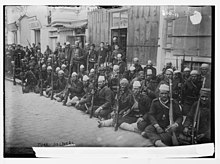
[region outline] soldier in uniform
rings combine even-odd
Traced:
[[[202,86],[201,82],[200,82],[198,77],[199,75],[197,70],[192,70],[190,74],[190,76],[187,80],[183,85],[182,92],[183,90],[183,115],[186,116],[190,110],[192,105],[193,105],[195,101],[197,101],[199,96],[199,92]]]
[[[130,82],[135,78],[136,78],[137,75],[135,71],[135,67],[134,66],[130,66],[129,70],[125,71],[123,77],[125,78]]]
[[[201,72],[199,79],[202,84],[203,81],[205,77],[204,87],[203,85],[203,87],[207,88],[211,88],[211,75],[209,71],[209,65],[205,63],[203,63],[200,68],[200,74]]]
[[[85,59],[85,53],[84,55],[83,51],[79,46],[79,41],[76,41],[75,44],[74,48],[72,50],[71,56],[71,60],[70,64],[72,68],[72,72],[76,72],[79,73],[79,68],[82,63],[83,66]]]
[[[211,110],[210,91],[212,91],[208,88],[202,88],[200,92],[200,100],[198,116],[197,121],[198,124],[196,126],[196,133],[197,135],[195,136],[196,140],[196,143],[206,143],[211,142]],[[183,130],[183,134],[187,137],[184,137],[185,141],[191,142],[191,130],[192,124],[193,126],[195,112],[197,108],[198,102],[197,100],[192,106],[190,112],[189,112],[183,125],[184,129]]]
[[[143,71],[143,69],[141,65],[139,63],[139,59],[135,57],[133,60],[134,65],[135,69],[135,73],[137,73],[141,71]]]
[[[23,81],[24,79],[24,83],[26,80],[26,82],[23,92],[26,93],[35,91],[35,87],[37,86],[37,82],[38,80],[34,72],[34,66],[32,65],[31,64],[30,69],[25,75]]]
[[[185,83],[190,76],[190,74],[191,70],[187,67],[185,69],[184,67],[183,74],[183,83]]]
[[[174,72],[173,81],[173,90],[174,90],[173,94],[173,98],[177,100],[179,102],[181,102],[182,98],[182,83],[183,81],[181,73],[179,70],[175,70]]]
[[[100,45],[100,47],[98,51],[97,50],[99,60],[98,64],[99,62],[99,67],[102,63],[103,65],[106,61],[107,54],[107,50],[108,49],[104,48],[104,42],[101,42]]]
[[[112,53],[111,60],[113,64],[114,65],[118,63],[118,59],[117,58],[118,54],[121,54],[121,57],[122,61],[125,61],[126,57],[124,53],[119,47],[119,45],[115,44],[117,45],[114,45],[115,48]]]
[[[119,67],[119,74],[123,75],[126,70],[127,65],[126,64],[122,59],[122,55],[120,54],[118,54],[117,57],[117,64]]]
[[[112,107],[113,93],[110,88],[106,85],[106,80],[104,76],[99,76],[98,81],[98,88],[96,92],[95,91],[94,100],[94,104],[93,108],[94,112],[94,116],[95,116],[101,119],[107,119],[109,114],[112,112]],[[89,112],[91,112],[90,110]]]
[[[121,76],[119,74],[119,66],[118,65],[114,65],[113,67],[113,71],[110,76],[108,80],[108,84],[109,88],[113,91],[114,95],[116,95],[118,88],[118,82],[119,84],[118,79],[122,78],[117,76]]]
[[[151,102],[151,98],[149,98],[145,93],[144,95],[141,91],[141,84],[139,81],[135,81],[133,84],[132,94],[134,99],[134,103],[132,107],[122,115],[122,116],[119,120],[120,128],[126,130],[136,132],[142,132],[147,125],[149,125],[149,121],[144,121],[143,116],[147,113],[148,113],[150,108]]]
[[[51,53],[52,55],[52,52],[50,48],[49,49],[49,45],[48,44],[44,53],[44,55],[48,57]]]
[[[92,93],[92,89],[93,91],[93,95],[94,93],[94,86],[93,86],[91,82],[90,84],[89,77],[86,75],[84,75],[83,78],[83,87],[85,95],[78,101],[76,102],[75,107],[80,110],[85,112],[88,111],[91,105]]]
[[[68,87],[69,93],[70,93],[69,98],[69,100],[66,105],[68,106],[75,105],[76,101],[77,101],[84,95],[83,84],[80,80],[79,82],[78,75],[76,72],[73,72],[71,76],[71,83]]]
[[[52,68],[53,67],[49,66],[47,68],[47,77],[45,82],[44,80],[43,86],[43,90],[45,90],[43,93],[43,94],[45,97],[49,97],[48,94],[50,90],[51,84],[51,78],[52,72]]]
[[[154,145],[160,147],[169,146],[173,145],[172,140],[172,133],[170,132],[176,132],[181,129],[182,121],[183,121],[182,114],[180,110],[180,107],[177,101],[173,100],[173,117],[174,123],[170,124],[169,116],[169,112],[170,108],[169,109],[170,104],[169,93],[169,86],[165,84],[161,84],[159,90],[160,90],[159,94],[159,98],[154,99],[152,102],[149,113],[148,112],[148,117],[151,123],[151,125],[147,126],[142,134],[142,136],[143,136],[150,139]]]
[[[144,86],[143,87],[144,83],[145,77],[144,75],[144,71],[140,71],[138,74],[138,76],[131,81],[130,84],[130,88],[132,88],[133,84],[135,81],[139,81],[142,85],[142,89]]]
[[[55,84],[56,84],[54,87],[54,93],[57,93],[54,95],[54,99],[58,101],[59,102],[61,102],[64,98],[64,90],[67,84],[67,81],[64,76],[64,72],[63,70],[59,70],[58,73],[58,79]]]
[[[123,114],[124,114],[130,109],[131,109],[134,103],[134,99],[130,90],[129,89],[129,83],[127,79],[124,78],[120,80],[120,88],[119,95],[116,95],[115,99],[118,101],[119,117],[119,121],[117,122],[122,123],[120,120],[121,119]],[[114,126],[115,122],[115,118],[113,115],[113,118],[106,120],[102,121],[98,121],[98,127],[105,127]],[[118,124],[118,127],[120,127],[120,124]]]
[[[90,49],[87,55],[88,65],[89,63],[88,68],[90,71],[93,67],[94,68],[95,63],[97,63],[98,57],[98,55],[96,51],[95,50],[95,46],[93,43],[90,47]]]
[[[79,72],[78,77],[80,81],[83,81],[83,76],[87,74],[86,73],[84,65],[80,65],[80,69]]]

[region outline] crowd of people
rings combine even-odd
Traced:
[[[149,59],[145,67],[140,64],[138,58],[134,58],[130,67],[127,66],[126,55],[117,43],[111,46],[101,42],[97,50],[95,45],[86,43],[83,49],[77,40],[72,47],[68,41],[63,46],[58,43],[54,52],[47,46],[46,52],[42,53],[40,47],[40,43],[36,46],[35,44],[24,47],[20,45],[11,45],[6,47],[6,71],[13,74],[14,79],[19,78],[22,82],[22,89],[23,93],[35,92],[62,103],[66,106],[74,106],[76,110],[80,110],[100,119],[97,124],[98,128],[111,126],[117,128],[138,133],[144,137],[150,139],[155,146],[169,146],[211,142],[211,115],[212,111],[210,103],[211,101],[211,78],[209,65],[205,63],[201,65],[200,70],[191,70],[186,66],[182,72],[174,68],[171,63],[167,63],[161,74],[157,74],[157,70]]]

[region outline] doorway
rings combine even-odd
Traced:
[[[126,53],[127,41],[127,28],[123,28],[119,29],[112,29],[111,32],[111,38],[115,37],[119,38],[118,39],[118,43],[121,49]],[[111,39],[111,45],[113,45],[113,40]]]

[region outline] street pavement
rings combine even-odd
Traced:
[[[22,94],[21,86],[19,85],[14,86],[12,82],[8,80],[5,80],[5,147],[19,147],[54,146],[64,146],[69,145],[83,147],[146,147],[153,146],[149,140],[144,138],[139,134],[119,129],[118,131],[114,131],[114,127],[109,127],[97,128],[97,118],[92,118],[90,119],[88,115],[72,107],[68,107],[64,106],[60,103],[35,93],[30,93]]]

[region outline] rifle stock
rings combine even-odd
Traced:
[[[174,124],[173,115],[173,105],[172,90],[172,81],[173,80],[169,79],[170,89],[170,108],[169,113],[170,125]],[[175,132],[172,132],[172,142],[174,146],[175,146],[179,145],[178,140],[176,136]]]
[[[94,110],[93,112],[94,99],[94,93],[92,93],[92,97],[90,109],[91,109],[90,112],[90,118],[94,117],[93,116]],[[94,88],[93,91],[91,92],[94,92]]]

